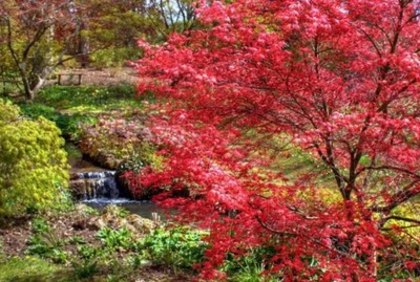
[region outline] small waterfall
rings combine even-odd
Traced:
[[[73,196],[78,200],[90,206],[100,210],[110,204],[113,204],[121,206],[134,213],[143,217],[160,221],[160,216],[163,211],[150,201],[146,200],[141,201],[135,200],[118,184],[116,171],[105,170],[87,171],[79,171],[71,173],[70,188]]]
[[[122,198],[122,194],[118,186],[116,178],[116,171],[96,171],[94,172],[80,172],[73,175],[71,183],[72,189],[80,200],[86,201],[107,202],[127,200]]]

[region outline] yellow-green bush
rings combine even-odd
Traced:
[[[28,210],[44,210],[56,206],[65,199],[65,190],[68,184],[68,168],[66,152],[63,148],[64,141],[60,136],[60,130],[51,122],[43,118],[35,120],[30,120],[22,117],[18,108],[10,103],[0,100],[0,216],[9,216],[22,214]]]

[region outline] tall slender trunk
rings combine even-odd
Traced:
[[[83,35],[83,31],[87,30],[87,23],[82,20],[80,20],[82,21],[78,24],[76,33],[77,35],[77,52],[78,56],[77,59],[79,62],[82,68],[84,68],[88,67],[90,62],[89,57],[90,50],[89,41],[87,37]]]

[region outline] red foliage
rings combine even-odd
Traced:
[[[71,36],[74,32],[76,21],[76,10],[74,1],[68,0],[45,0],[39,1],[17,0],[5,0],[0,3],[0,16],[9,21],[11,17],[17,22],[12,22],[24,30],[23,35],[28,37],[34,40],[34,44],[41,39],[43,35],[49,27],[54,27],[53,33],[55,39],[62,39],[67,36]]]
[[[154,118],[151,124],[158,143],[164,145],[161,153],[167,156],[167,169],[162,172],[148,172],[140,178],[145,186],[171,186],[174,190],[189,188],[190,198],[166,198],[166,204],[180,209],[183,221],[193,220],[211,229],[211,248],[207,254],[208,260],[203,267],[203,278],[217,277],[217,270],[227,253],[242,255],[252,246],[269,245],[276,248],[269,271],[277,272],[290,281],[294,278],[300,281],[317,276],[322,281],[375,281],[378,256],[390,242],[382,229],[389,219],[419,222],[415,219],[397,218],[391,214],[394,209],[419,194],[420,124],[419,59],[418,46],[419,22],[413,0],[347,0],[283,1],[239,0],[229,4],[215,1],[209,6],[205,0],[197,11],[204,28],[183,34],[173,34],[167,43],[160,46],[151,46],[142,42],[146,56],[137,63],[140,76],[152,78],[139,85],[139,91],[151,90],[166,103],[160,103],[160,114]],[[295,145],[309,152],[328,168],[336,183],[336,188],[343,200],[329,205],[322,200],[316,187],[307,175],[304,183],[278,184],[282,176],[275,172],[260,174],[255,168],[267,166],[270,160],[255,154],[256,144],[242,135],[249,128],[258,134],[288,133]],[[309,200],[302,199],[302,191],[311,196]]]

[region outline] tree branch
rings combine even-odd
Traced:
[[[383,223],[384,225],[387,221],[392,220],[402,221],[414,223],[420,226],[420,220],[414,219],[412,218],[408,218],[400,216],[390,216],[385,218],[384,217]]]
[[[402,191],[398,192],[393,196],[392,195],[392,199],[389,204],[385,206],[381,206],[375,205],[370,208],[371,211],[376,212],[389,212],[391,211],[399,205],[403,203],[420,194],[420,186],[419,184],[420,180],[415,180],[403,188]]]

